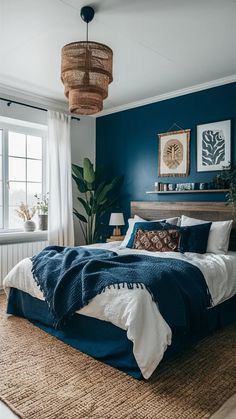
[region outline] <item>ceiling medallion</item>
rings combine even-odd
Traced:
[[[108,95],[108,85],[113,81],[112,72],[113,51],[107,46],[98,42],[88,41],[88,23],[91,22],[94,16],[94,10],[91,6],[86,6],[81,9],[81,18],[87,23],[87,32],[86,41],[73,42],[64,46],[61,53],[61,79],[64,85],[65,96],[69,99],[69,111],[74,114],[87,115],[95,114],[103,109],[103,101]]]

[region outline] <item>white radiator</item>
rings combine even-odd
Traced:
[[[9,271],[21,260],[25,258],[30,257],[40,252],[44,248],[48,245],[48,241],[39,241],[35,242],[29,242],[13,244],[6,244],[0,245],[0,290],[3,284],[3,280]]]

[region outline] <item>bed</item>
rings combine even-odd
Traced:
[[[161,362],[179,352],[186,349],[206,336],[236,320],[236,268],[235,227],[233,226],[230,244],[230,252],[226,255],[171,254],[172,258],[186,260],[203,271],[209,288],[213,298],[213,306],[207,310],[205,320],[200,330],[196,332],[180,335],[171,329],[160,313],[150,294],[139,288],[130,290],[126,287],[118,291],[112,287],[96,297],[86,306],[79,310],[65,326],[55,330],[53,318],[44,299],[31,274],[31,263],[29,259],[23,261],[15,267],[5,279],[4,284],[8,297],[7,314],[25,317],[39,327],[66,343],[95,358],[121,370],[138,379],[149,378]],[[230,211],[223,203],[181,203],[131,202],[131,215],[136,214],[149,220],[178,216],[183,214],[208,220],[228,220],[232,218]],[[91,247],[112,250],[121,255],[135,253],[132,249],[119,249],[120,242],[95,245]],[[169,255],[160,255],[165,258]]]

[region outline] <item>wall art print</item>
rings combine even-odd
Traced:
[[[189,173],[189,151],[190,133],[190,129],[182,130],[163,133],[159,135],[159,141],[158,164],[158,177],[173,176],[187,176]]]
[[[232,121],[228,120],[212,123],[200,125],[197,126],[197,172],[207,171],[211,171],[222,170],[231,163],[231,122]]]

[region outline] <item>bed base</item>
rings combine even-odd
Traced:
[[[68,324],[63,328],[57,331],[53,326],[53,319],[45,302],[37,299],[22,291],[12,288],[10,291],[7,308],[7,313],[28,319],[34,324],[49,334],[54,336],[65,343],[101,361],[126,373],[134,378],[139,379],[143,378],[140,370],[133,355],[133,344],[127,337],[126,332],[110,323],[83,315],[75,314]],[[203,338],[217,330],[231,323],[236,320],[236,295],[234,297],[215,307],[209,310],[207,314],[207,321],[204,329],[197,335],[178,336],[178,334],[173,334],[172,344],[167,350],[164,357],[165,360],[190,347]]]

